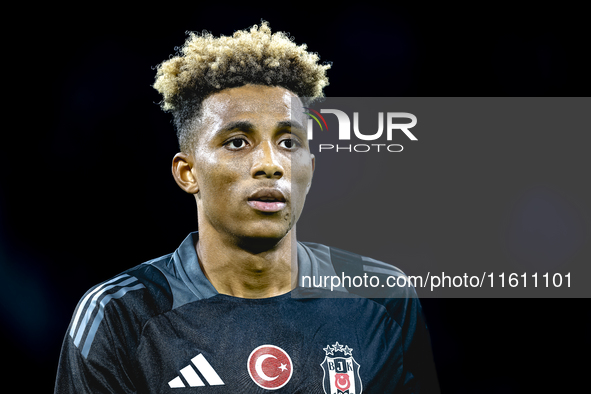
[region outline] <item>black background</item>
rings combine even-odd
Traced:
[[[159,94],[152,87],[156,66],[184,42],[188,30],[228,35],[266,19],[274,31],[287,31],[326,61],[332,62],[326,96],[588,96],[590,87],[588,52],[589,33],[583,11],[561,4],[561,8],[525,7],[492,3],[471,6],[381,5],[365,2],[361,4],[322,6],[312,3],[275,4],[271,7],[164,3],[130,6],[28,5],[5,15],[5,22],[12,26],[3,36],[4,116],[0,205],[0,311],[5,360],[11,367],[5,378],[26,388],[52,390],[62,340],[76,303],[88,288],[132,266],[174,250],[189,232],[197,229],[194,199],[180,191],[170,175],[170,162],[178,148],[169,116],[158,109]],[[424,299],[423,303],[431,333],[441,388],[444,393],[502,393],[567,391],[577,389],[588,372],[591,322],[587,299]],[[308,240],[303,230],[300,239]]]

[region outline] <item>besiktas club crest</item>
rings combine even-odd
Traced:
[[[324,369],[323,386],[325,394],[362,394],[362,383],[359,374],[360,365],[356,362],[352,356],[352,349],[347,346],[343,346],[337,342],[332,346],[328,345],[323,349],[326,353],[324,361],[319,365]]]

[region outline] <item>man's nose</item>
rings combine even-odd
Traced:
[[[280,178],[284,175],[284,169],[280,162],[281,156],[274,148],[271,141],[264,141],[259,144],[255,157],[251,172],[253,177]]]

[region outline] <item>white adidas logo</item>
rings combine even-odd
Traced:
[[[224,383],[202,354],[197,355],[199,356],[194,357],[191,361],[210,386],[219,385],[224,385]],[[181,375],[186,381],[190,387],[194,387],[205,386],[205,384],[190,364],[188,366],[180,370]],[[179,375],[167,383],[172,388],[184,388],[186,386]]]

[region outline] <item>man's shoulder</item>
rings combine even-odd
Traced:
[[[83,356],[87,357],[93,344],[97,338],[105,335],[105,327],[110,325],[117,326],[122,337],[137,337],[142,326],[151,318],[170,309],[171,303],[170,288],[163,274],[152,263],[168,260],[171,255],[166,255],[157,259],[138,265],[110,278],[90,288],[80,299],[73,315],[68,331],[73,343],[81,352]]]
[[[310,242],[300,242],[304,245],[318,258],[327,259],[331,261],[334,267],[340,270],[347,269],[360,269],[367,272],[397,276],[406,276],[402,270],[395,265],[366,256],[339,248],[322,244]]]
[[[155,298],[165,304],[168,302],[162,302],[171,296],[170,286],[162,268],[170,264],[174,253],[170,253],[137,265],[122,272],[105,281],[94,286],[85,294],[85,298],[92,294],[96,297],[100,298],[107,294],[115,292],[118,296],[110,298],[120,300],[120,302],[128,302],[132,300],[131,293],[131,288],[138,289],[142,289],[142,298],[144,302],[149,301],[150,298]]]
[[[340,248],[312,242],[300,242],[314,269],[306,271],[320,277],[335,277],[334,282],[340,282],[340,286],[350,293],[362,296],[366,298],[416,298],[416,293],[414,287],[404,272],[395,265],[363,255],[345,250]]]
[[[171,303],[171,295],[170,286],[162,270],[159,266],[166,266],[172,258],[173,253],[171,253],[137,265],[91,287],[84,295],[81,299],[78,306],[87,310],[93,307],[100,307],[104,308],[109,303],[114,302],[120,304],[125,304],[132,309],[142,304],[150,304],[149,310],[156,311],[167,308],[167,305]]]

